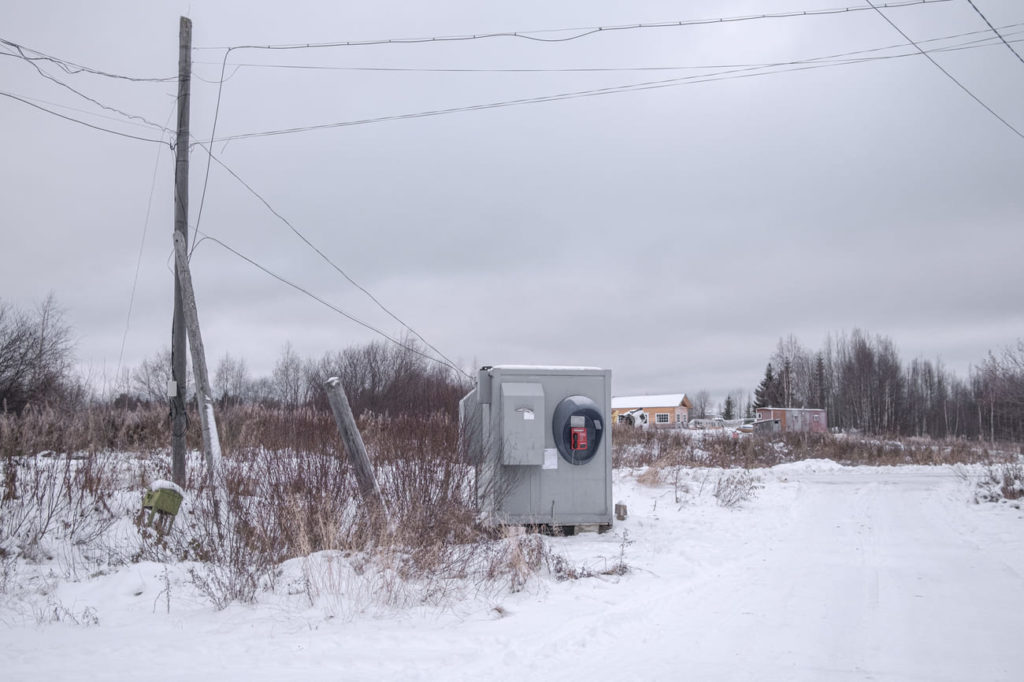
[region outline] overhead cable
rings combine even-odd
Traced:
[[[871,7],[858,6],[802,10],[739,16],[600,26],[494,32],[426,37],[372,39],[368,40],[266,45],[204,46],[194,49],[211,50],[261,49],[268,50],[292,50],[381,45],[453,42],[500,38],[512,38],[543,42],[565,42],[582,38],[600,33],[729,23],[758,20],[829,15],[865,11]],[[893,8],[947,2],[951,0],[903,0],[880,5],[886,8]],[[541,37],[547,34],[564,33],[575,31],[574,35],[558,37]]]
[[[887,16],[880,9],[881,5],[875,6],[871,0],[865,1],[894,29],[898,32],[938,69],[976,102],[1016,135],[1024,140],[1024,134],[983,101],[961,82],[942,66],[925,50],[915,42]]]
[[[8,97],[55,116],[93,129],[136,140],[161,144],[167,144],[166,140],[137,136],[88,123],[79,119],[64,115],[35,103],[23,97],[6,92],[0,90],[0,95]]]
[[[155,161],[146,213],[139,248],[127,312],[125,329],[123,334],[115,377],[119,377],[122,365],[129,332],[142,262],[146,239],[151,216],[160,161],[163,148],[158,148]],[[174,111],[173,107],[168,116],[165,123],[169,123]]]
[[[266,199],[217,156],[213,155],[211,151],[205,144],[197,143],[206,151],[208,158],[214,161],[233,177],[255,197],[276,217],[285,225],[326,263],[333,269],[372,301],[375,305],[412,334],[453,368],[458,369],[457,365],[412,327],[400,318],[378,299],[367,289],[356,281],[343,269],[314,244],[290,221],[273,207]],[[197,236],[200,231],[196,230]]]
[[[973,0],[968,0],[968,2],[975,11],[988,26],[991,30],[1014,55],[1018,60],[1024,63],[1024,58],[1008,43],[1004,37],[992,24],[976,5]]]
[[[299,285],[270,270],[253,259],[243,254],[219,239],[204,233],[200,233],[200,238],[199,242],[208,240],[218,245],[277,280],[295,289],[335,312],[373,332],[400,347],[433,362],[460,373],[471,379],[470,375],[446,358],[441,360],[421,351],[415,347],[402,342],[376,327],[358,318]]]
[[[661,66],[577,67],[547,67],[529,68],[519,67],[503,68],[481,67],[394,67],[372,66],[348,66],[305,64],[250,63],[231,63],[234,68],[232,75],[242,68],[326,71],[440,73],[591,73],[624,72],[689,71],[717,69],[752,68],[769,68],[779,63],[739,63]],[[833,58],[872,53],[908,47],[909,43],[900,43],[887,46],[843,53],[829,57],[812,58],[819,61],[826,61]],[[955,51],[967,47],[973,48],[990,46],[996,39],[989,37],[982,40],[971,41],[954,46],[932,48],[933,52]],[[977,30],[918,41],[923,44],[992,33],[988,30]],[[1024,26],[1024,21],[999,27],[1004,31]],[[193,64],[215,65],[221,62],[210,62],[194,61]],[[1011,32],[1004,35],[1015,36],[1021,32]],[[205,82],[218,83],[217,79]]]
[[[921,48],[915,45],[916,51],[896,55],[866,56],[855,56],[892,48],[880,48],[770,64],[736,68],[716,72],[575,91],[471,105],[311,125],[223,136],[211,141],[224,142],[262,137],[275,136],[401,120],[414,119],[508,107],[672,87],[793,72],[920,55]],[[967,48],[962,46],[935,49],[941,51]],[[839,59],[849,56],[854,58]]]
[[[15,48],[21,58],[33,67],[40,76],[64,88],[83,99],[101,108],[129,119],[137,120],[150,127],[159,130],[169,132],[167,128],[151,121],[142,116],[129,113],[115,107],[105,104],[94,98],[87,95],[43,70],[36,60],[28,57],[20,46],[16,46]]]
[[[173,76],[161,78],[136,77],[108,72],[86,66],[56,57],[0,37],[0,43],[15,49],[21,54],[0,53],[12,56],[19,56],[29,61],[44,61],[52,63],[69,75],[84,73],[115,79],[137,82],[154,82],[159,83],[176,81],[178,76]],[[24,52],[29,52],[36,56],[25,55]]]

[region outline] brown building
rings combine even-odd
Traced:
[[[758,422],[774,420],[779,420],[780,432],[797,432],[828,433],[826,410],[814,408],[787,408],[765,407],[756,409],[757,418]]]

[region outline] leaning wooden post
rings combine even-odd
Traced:
[[[185,238],[179,233],[174,233],[176,267],[181,285],[183,309],[193,363],[198,405],[202,430],[203,449],[207,464],[208,482],[213,491],[216,515],[219,524],[226,505],[219,487],[219,474],[221,455],[221,449],[214,416],[213,401],[209,378],[188,260]]]
[[[384,520],[388,521],[388,511],[375,476],[363,441],[339,377],[332,377],[325,382],[328,399],[350,461],[354,469],[361,494],[365,502],[380,512]]]

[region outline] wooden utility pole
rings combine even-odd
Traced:
[[[219,483],[218,474],[220,466],[221,452],[214,414],[212,393],[209,380],[205,355],[190,272],[186,242],[186,238],[176,232],[174,236],[176,270],[181,286],[184,319],[188,335],[189,346],[191,351],[196,392],[202,429],[203,449],[207,464],[208,485],[213,489],[215,503],[220,501],[218,490]],[[218,504],[218,509],[223,509],[223,504]]]
[[[388,521],[388,512],[380,489],[373,472],[372,466],[349,403],[339,378],[333,377],[326,381],[325,386],[331,408],[350,461],[353,467],[364,502],[371,506],[379,513],[384,521]]]
[[[178,122],[177,126],[175,176],[175,213],[174,226],[175,242],[179,235],[187,248],[188,230],[189,128],[190,106],[191,52],[191,19],[180,17],[179,33]],[[172,325],[172,344],[171,353],[173,386],[169,388],[172,441],[172,479],[179,485],[185,485],[186,471],[185,465],[187,421],[185,403],[187,382],[186,369],[186,329],[183,318],[183,304],[180,278],[176,270],[174,292],[174,315]]]

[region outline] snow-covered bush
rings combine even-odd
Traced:
[[[998,502],[1008,500],[1017,500],[1024,497],[1024,465],[1020,461],[1013,463],[1006,463],[990,465],[986,467],[981,478],[976,481],[975,488],[975,502]]]

